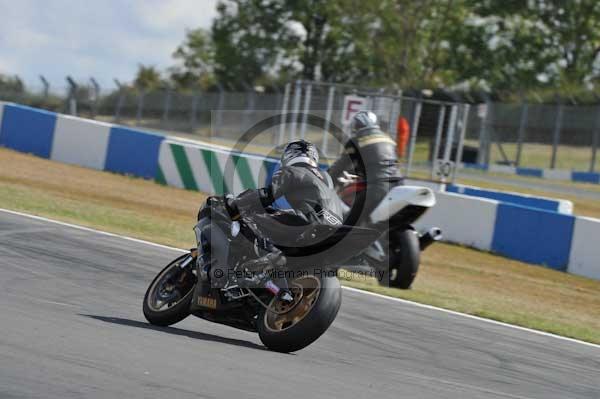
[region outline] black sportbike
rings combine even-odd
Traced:
[[[147,290],[143,303],[143,311],[147,320],[154,325],[167,326],[179,322],[191,314],[210,321],[257,333],[265,346],[274,351],[293,352],[308,346],[324,333],[335,319],[341,304],[341,289],[336,270],[347,260],[357,255],[380,237],[381,232],[374,229],[341,225],[335,226],[314,225],[306,226],[306,222],[292,212],[268,209],[282,225],[282,232],[262,230],[256,215],[243,215],[237,221],[232,219],[227,197],[212,196],[208,198],[199,213],[195,230],[198,247],[172,261],[155,277]],[[284,237],[284,230],[297,231],[290,238],[268,241],[280,249],[287,259],[285,266],[268,271],[268,282],[253,286],[247,284],[255,275],[239,268],[250,259],[256,259],[266,253],[268,243],[259,237]]]

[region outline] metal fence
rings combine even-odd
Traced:
[[[43,87],[22,93],[0,92],[0,99],[71,114],[187,136],[229,145],[243,139],[243,133],[255,123],[278,114],[294,113],[276,127],[269,128],[254,145],[270,148],[296,137],[308,138],[318,143],[326,156],[335,157],[339,153],[342,140],[330,134],[334,125],[346,130],[345,119],[349,115],[348,100],[354,98],[360,101],[359,107],[374,111],[379,117],[382,129],[395,138],[398,118],[403,117],[410,123],[411,137],[406,156],[402,159],[406,172],[410,173],[413,165],[433,165],[437,159],[454,160],[484,164],[497,163],[522,167],[586,170],[595,171],[597,147],[600,143],[600,106],[575,106],[559,104],[513,104],[495,103],[469,104],[458,101],[439,101],[423,96],[408,96],[398,90],[296,81],[279,88],[241,92],[226,91],[221,85],[214,91],[194,91],[180,92],[169,89],[144,91],[125,87],[102,94],[99,87],[92,85],[71,86],[62,89],[63,95],[53,94]],[[323,122],[321,127],[307,122],[307,114],[318,116]]]

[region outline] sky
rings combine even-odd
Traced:
[[[0,0],[0,74],[18,75],[31,87],[41,87],[40,73],[50,82],[52,91],[60,91],[66,86],[65,75],[71,75],[75,80],[89,82],[90,77],[94,77],[103,88],[114,88],[113,78],[126,82],[132,81],[139,64],[154,65],[162,70],[174,64],[172,53],[185,37],[185,30],[200,27],[209,28],[216,14],[216,0]]]

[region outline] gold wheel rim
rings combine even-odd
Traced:
[[[264,323],[268,330],[276,332],[283,331],[292,327],[297,324],[308,315],[316,303],[320,293],[321,283],[319,279],[313,276],[304,276],[293,280],[290,284],[290,289],[294,295],[294,302],[289,304],[279,301],[275,298],[272,299],[264,316]]]

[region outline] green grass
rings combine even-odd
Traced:
[[[345,285],[541,330],[600,344],[600,282],[515,261],[491,254],[453,245],[435,244],[423,254],[421,269],[412,289],[407,291],[380,287],[371,279],[345,278]],[[0,148],[0,207],[26,212],[186,249],[194,245],[193,226],[198,208],[204,198],[203,194],[162,186],[148,181],[56,163]]]
[[[557,148],[556,162],[555,169],[560,169],[582,171],[589,171],[592,154],[591,145],[587,147],[560,145]],[[519,166],[523,167],[547,169],[551,168],[552,145],[536,143],[524,143],[521,152],[521,161]],[[418,140],[415,147],[414,158],[415,162],[426,162],[429,158],[429,140]],[[516,161],[517,151],[518,147],[516,143],[502,143],[501,146],[508,160],[512,162]],[[490,152],[490,163],[494,164],[505,160],[498,145],[492,144]],[[479,147],[479,142],[471,140],[466,140],[464,145]],[[600,169],[600,160],[597,160],[595,168]],[[596,156],[600,158],[600,150]]]

